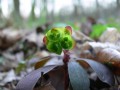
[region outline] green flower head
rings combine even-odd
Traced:
[[[74,41],[71,35],[72,35],[72,28],[69,26],[64,27],[66,28],[54,28],[48,31],[43,39],[43,41],[45,44],[48,50],[57,54],[61,54],[62,50],[64,49],[68,50],[73,48],[75,42]]]

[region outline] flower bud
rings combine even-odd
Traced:
[[[46,36],[48,37],[48,40],[52,41],[56,41],[60,40],[61,36],[62,38],[62,33],[60,32],[61,31],[55,28],[53,28],[53,29],[48,31]]]
[[[47,48],[48,50],[57,54],[61,54],[62,50],[62,48],[59,42],[50,42],[47,44]]]
[[[71,36],[67,35],[66,35],[62,38],[61,42],[61,46],[64,48],[62,49],[72,49],[73,47],[74,41]]]
[[[48,50],[57,54],[61,54],[62,50],[63,49],[64,49],[68,50],[73,48],[75,44],[75,42],[72,38],[71,33],[72,35],[72,28],[69,26],[64,27],[66,28],[54,28],[50,30],[46,33],[46,35],[43,39],[43,41],[47,47]]]

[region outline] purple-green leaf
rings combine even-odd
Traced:
[[[70,80],[73,90],[89,90],[90,84],[90,83],[87,73],[77,62],[72,62],[72,61],[68,63],[68,71]]]
[[[44,74],[50,71],[56,67],[58,66],[56,65],[48,65],[50,66],[46,66],[33,71],[23,78],[21,79],[23,80],[19,81],[16,87],[16,90],[33,90],[34,87],[38,80],[41,76],[41,72],[44,72]]]
[[[78,58],[77,57],[77,61],[81,61],[80,60],[84,61],[90,65],[91,67],[96,73],[100,80],[110,85],[114,85],[115,83],[115,81],[113,73],[104,65],[98,62],[94,61],[90,59]]]

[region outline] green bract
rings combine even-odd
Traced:
[[[48,50],[57,54],[61,54],[63,48],[64,49],[68,49],[66,50],[72,49],[74,45],[74,41],[71,35],[72,34],[72,30],[68,30],[70,29],[68,28],[64,27],[66,28],[54,28],[50,30],[46,33],[46,35],[43,40],[46,45],[46,46]]]
[[[62,34],[61,30],[57,29],[58,28],[54,28],[50,30],[49,30],[46,35],[48,39],[48,40],[53,41],[57,41],[61,39],[62,38]]]
[[[62,50],[61,44],[58,42],[50,42],[47,44],[47,48],[48,50],[57,54],[61,54]]]
[[[64,36],[61,40],[61,45],[63,48],[64,49],[72,49],[74,42],[71,36],[69,35],[64,35]]]

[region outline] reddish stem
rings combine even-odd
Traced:
[[[64,58],[63,59],[65,72],[64,80],[65,80],[64,86],[64,90],[68,90],[69,82],[68,67],[68,63],[70,58],[69,53],[69,51],[67,50],[62,51],[64,52]]]
[[[69,50],[64,50],[63,53],[64,51],[64,56],[63,61],[65,65],[66,62],[67,64],[70,58],[69,54]]]

